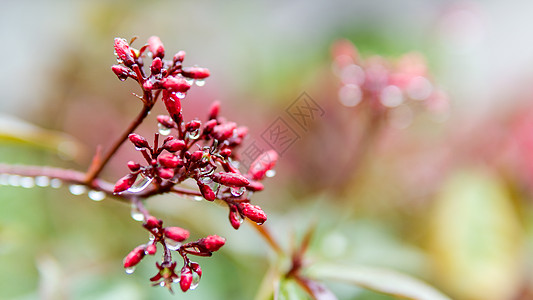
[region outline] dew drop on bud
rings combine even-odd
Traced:
[[[161,281],[159,284],[159,286],[164,287],[165,287],[165,283],[166,285],[165,281]]]
[[[58,188],[62,186],[62,182],[61,180],[57,178],[54,178],[50,180],[50,186],[53,188]]]
[[[8,184],[12,186],[16,187],[20,186],[20,176],[18,175],[9,175],[8,180]]]
[[[267,172],[266,170],[265,176],[270,178],[275,176],[276,175],[276,171],[274,170],[268,170]]]
[[[31,188],[35,186],[34,179],[31,177],[22,177],[19,182],[20,186],[24,188]]]
[[[139,210],[135,204],[132,204],[131,209],[131,213],[130,213],[133,220],[143,222],[144,220],[144,216]]]
[[[125,268],[125,272],[128,274],[130,274],[134,273],[135,269],[135,267],[127,267],[129,268]]]
[[[244,217],[239,213],[235,213],[236,218],[241,225],[244,221]]]
[[[200,279],[200,277],[197,273],[193,271],[192,274],[192,282],[189,289],[192,290],[196,289],[198,287]]]
[[[198,201],[202,201],[204,198],[200,196],[195,196],[194,195],[193,200]]]
[[[197,129],[193,131],[188,133],[188,138],[191,139],[195,140],[195,139],[199,138],[200,134],[200,130],[198,129]]]
[[[170,134],[171,132],[171,128],[166,127],[160,123],[158,123],[158,132],[162,135],[166,136]]]
[[[231,187],[230,190],[232,195],[236,197],[239,197],[243,195],[246,189],[243,187],[237,188]]]
[[[0,185],[9,185],[9,175],[7,174],[0,174]]]
[[[187,93],[178,92],[175,94],[177,98],[181,99],[185,98],[186,94]]]
[[[35,177],[35,184],[40,187],[46,187],[50,185],[50,178],[46,176],[39,176]]]
[[[195,82],[196,85],[200,87],[204,86],[205,84],[205,80],[201,79],[197,79]]]
[[[69,188],[70,193],[74,195],[81,195],[85,193],[86,191],[86,187],[82,185],[70,185]]]
[[[173,279],[173,283],[179,283],[181,278],[179,277]]]
[[[185,78],[186,82],[190,85],[192,86],[194,84],[195,80],[191,78]]]
[[[181,247],[182,243],[180,242],[175,241],[169,238],[168,237],[165,241],[166,245],[169,250],[177,250]]]
[[[141,173],[137,176],[137,177],[134,183],[127,191],[133,193],[137,193],[142,191],[152,182],[153,178],[148,177]]]
[[[91,200],[96,201],[101,201],[105,199],[105,193],[102,191],[91,190],[88,192],[88,196]]]

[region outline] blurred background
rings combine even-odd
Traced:
[[[208,105],[216,99],[222,102],[221,115],[251,128],[247,143],[255,142],[265,150],[270,147],[261,136],[277,118],[283,118],[299,137],[283,154],[276,167],[277,175],[265,182],[267,188],[252,199],[268,213],[271,230],[287,249],[299,241],[309,226],[316,225],[317,231],[308,254],[309,263],[321,262],[355,266],[375,266],[403,272],[426,281],[454,299],[532,299],[533,185],[533,87],[533,36],[529,34],[533,1],[273,1],[265,2],[224,1],[7,1],[0,2],[0,56],[4,59],[0,73],[0,163],[47,165],[85,170],[98,144],[108,147],[140,109],[140,102],[130,94],[138,90],[133,81],[119,82],[109,68],[116,62],[113,52],[113,37],[140,37],[133,45],[139,48],[150,35],[159,35],[169,55],[181,50],[188,52],[184,64],[208,67],[212,73],[205,86],[192,88],[184,102],[185,119],[206,118]],[[129,206],[109,199],[99,202],[70,194],[67,188],[23,188],[1,176],[0,197],[0,299],[162,299],[175,297],[162,288],[151,288],[147,279],[155,274],[154,259],[142,262],[133,275],[124,274],[121,259],[134,247],[147,241],[145,233],[130,217]],[[253,299],[272,260],[272,252],[249,225],[235,232],[227,222],[227,208],[170,195],[149,200],[148,209],[167,224],[189,228],[194,238],[216,233],[227,238],[227,245],[211,259],[198,259],[205,273],[198,289],[178,297],[190,299]],[[439,96],[435,106],[412,99],[386,98],[380,107],[369,103],[371,97],[351,81],[362,68],[369,74],[391,73],[425,79],[424,87]],[[304,127],[299,126],[286,110],[304,91],[324,113]],[[103,172],[103,178],[113,182],[128,171],[124,162],[141,158],[132,147],[125,146]],[[323,281],[342,299],[389,299],[393,298],[331,280]],[[157,127],[155,116],[164,111],[159,106],[137,132],[149,137]]]

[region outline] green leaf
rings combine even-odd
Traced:
[[[316,264],[308,269],[310,277],[322,280],[330,280],[338,282],[344,282],[381,293],[412,300],[450,300],[450,298],[441,293],[437,290],[424,282],[407,275],[391,270],[359,266],[355,267],[327,264]]]

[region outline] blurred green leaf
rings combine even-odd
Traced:
[[[277,297],[274,297],[274,299],[279,300],[292,300],[311,299],[309,295],[299,286],[297,282],[291,279],[285,279],[280,282]]]
[[[450,298],[441,293],[426,283],[407,275],[390,270],[366,267],[356,267],[328,264],[317,264],[310,267],[308,271],[313,278],[344,282],[382,293],[407,299],[420,300],[450,300]]]

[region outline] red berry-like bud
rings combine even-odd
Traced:
[[[229,215],[229,221],[233,228],[237,230],[241,225],[242,222],[240,221],[242,220],[239,214],[240,213],[235,210],[237,209],[231,209]]]
[[[170,140],[169,140],[164,143],[162,147],[168,151],[170,152],[174,152],[179,151],[185,149],[186,145],[184,141],[182,140],[174,139],[174,138]]]
[[[194,162],[198,162],[199,161],[203,158],[204,152],[200,150],[196,150],[198,151],[193,152],[190,157],[190,160]]]
[[[123,263],[124,268],[129,268],[133,267],[139,263],[145,255],[145,247],[143,246],[138,246],[133,250],[124,258]]]
[[[153,75],[156,75],[161,73],[161,70],[163,66],[162,61],[159,57],[157,57],[152,61],[151,68],[150,68]]]
[[[146,80],[143,84],[143,89],[147,91],[151,91],[154,87],[154,83],[151,81],[150,80]]]
[[[213,174],[211,177],[215,182],[222,184],[226,186],[237,187],[242,187],[246,186],[250,183],[249,180],[242,175],[241,174],[233,173],[220,172],[220,173]]]
[[[167,110],[172,118],[173,118],[181,113],[181,99],[180,99],[173,93],[169,92],[165,90],[163,93],[162,99],[165,105]]]
[[[112,68],[112,70],[119,79],[119,80],[123,81],[127,79],[129,76],[129,69],[126,68],[126,67],[119,65],[113,65]]]
[[[258,157],[251,165],[248,174],[255,180],[262,180],[265,176],[266,172],[272,169],[275,165],[278,159],[278,155],[276,151],[272,150],[268,150],[270,151],[265,152]]]
[[[182,75],[189,78],[198,79],[204,79],[210,76],[210,72],[207,68],[195,67],[184,67],[186,68],[182,68]]]
[[[138,176],[133,174],[129,174],[119,179],[116,183],[114,187],[114,193],[120,193],[129,189],[134,183],[137,177]]]
[[[246,126],[241,126],[235,129],[235,133],[239,138],[243,138],[247,135],[249,130],[248,129]]]
[[[209,110],[209,119],[216,119],[218,116],[220,109],[220,101],[214,101],[211,105],[211,106]]]
[[[153,216],[149,216],[145,222],[144,224],[145,228],[150,229],[159,228],[161,227],[163,222],[155,217]]]
[[[165,237],[169,238],[177,242],[181,242],[185,240],[189,237],[189,232],[186,230],[182,228],[178,227],[167,227],[165,228],[164,229],[164,233]]]
[[[190,89],[191,85],[182,77],[176,76],[174,77],[169,77],[165,78],[162,82],[162,86],[166,89],[171,92],[177,92],[184,93],[186,92]]]
[[[170,117],[166,115],[161,115],[157,116],[157,121],[162,125],[167,128],[174,128],[176,127],[176,123]]]
[[[141,166],[139,165],[141,164],[136,163],[133,161],[129,161],[127,164],[128,168],[133,172],[135,172],[139,170]]]
[[[263,210],[258,206],[255,206],[249,203],[240,203],[240,208],[242,212],[246,217],[255,222],[259,224],[263,224],[267,219],[267,217]]]
[[[118,57],[124,64],[125,65],[129,67],[135,63],[132,55],[131,50],[126,40],[125,40],[121,38],[115,38],[114,40],[114,44],[115,52]]]
[[[157,251],[157,246],[155,244],[151,244],[147,246],[145,252],[147,253],[145,254],[151,255],[155,255],[155,254]]]
[[[185,292],[190,289],[190,287],[192,283],[193,278],[192,273],[190,269],[186,267],[183,267],[181,271],[180,280],[180,287],[183,292]]]
[[[199,240],[198,243],[199,246],[204,248],[209,251],[212,252],[219,250],[225,243],[225,239],[221,237],[216,235],[213,235]]]
[[[246,186],[246,190],[247,189],[254,192],[262,191],[264,189],[264,185],[261,183],[257,181],[251,181],[249,185]]]
[[[151,36],[148,40],[148,43],[150,51],[153,55],[153,57],[162,58],[164,57],[165,51],[164,47],[159,37],[155,36]]]
[[[208,185],[203,183],[199,180],[198,179],[197,184],[202,195],[206,200],[210,201],[214,201],[216,197],[215,193],[214,192]]]
[[[195,262],[191,262],[190,265],[189,265],[193,272],[195,272],[200,277],[202,276],[202,272],[201,268],[199,264]]]
[[[160,178],[168,180],[172,178],[173,178],[175,173],[173,169],[167,168],[159,168],[158,170],[158,174]]]
[[[192,120],[186,124],[186,130],[189,131],[194,131],[200,128],[201,124],[201,121],[197,120]]]
[[[233,133],[236,128],[236,123],[232,122],[226,122],[228,123],[221,124],[214,127],[213,132],[213,137],[218,140],[223,141],[233,136]]]
[[[215,119],[211,119],[205,123],[203,131],[205,135],[211,133],[217,124],[217,121]]]
[[[178,52],[174,55],[173,60],[175,62],[181,62],[179,63],[183,62],[184,59],[186,54],[185,51],[180,51]]]
[[[180,161],[180,158],[173,154],[167,153],[159,155],[158,160],[159,163],[163,166],[167,168],[174,168],[178,166]]]
[[[146,139],[140,135],[139,134],[131,133],[133,134],[129,134],[128,139],[133,143],[136,148],[148,148],[149,146],[149,145]]]
[[[226,158],[230,156],[231,156],[232,152],[233,151],[229,148],[225,148],[223,149],[219,152],[222,157]]]

